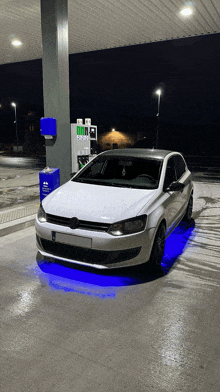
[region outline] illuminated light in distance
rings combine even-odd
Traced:
[[[188,16],[192,14],[193,12],[191,8],[189,7],[187,7],[183,9],[179,12],[184,16]]]

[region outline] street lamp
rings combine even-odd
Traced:
[[[16,103],[12,102],[11,105],[12,106],[14,107],[15,111],[15,119],[14,123],[16,124],[16,134],[17,148],[17,153],[18,151],[18,139],[17,126],[17,122],[16,107]]]
[[[158,111],[156,117],[157,115],[157,125],[156,140],[156,150],[158,146],[158,141],[159,125],[159,115],[160,107],[160,103],[161,89],[158,89],[156,92],[156,93],[158,96]]]
[[[158,96],[158,111],[157,116],[159,116],[160,102],[161,91],[159,88],[156,92],[156,93]]]

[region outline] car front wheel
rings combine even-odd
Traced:
[[[151,270],[156,271],[161,271],[161,262],[163,258],[165,245],[165,235],[166,231],[165,226],[162,222],[159,227],[156,234],[153,245],[149,262],[148,261]]]

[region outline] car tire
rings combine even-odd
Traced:
[[[162,271],[161,266],[161,262],[163,258],[165,245],[165,237],[166,231],[165,226],[162,222],[157,230],[157,232],[154,241],[151,253],[150,259],[148,263],[151,270],[157,272],[158,272]]]
[[[183,221],[188,222],[190,222],[192,217],[193,205],[193,196],[191,193],[189,200],[185,214],[183,218]]]

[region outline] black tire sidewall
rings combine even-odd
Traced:
[[[187,207],[186,212],[184,216],[183,220],[187,222],[191,222],[190,221],[192,217],[193,200],[193,196],[191,193],[190,197]],[[190,215],[189,217],[189,206],[191,210]],[[192,207],[190,206],[191,204],[192,206]]]
[[[150,266],[150,268],[158,270],[159,269],[161,269],[161,263],[163,256],[163,255],[158,258],[156,252],[157,243],[158,237],[162,235],[164,243],[163,249],[163,253],[164,255],[165,241],[165,233],[166,231],[165,226],[162,222],[158,228],[155,236],[153,245],[149,262]]]

